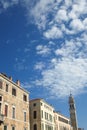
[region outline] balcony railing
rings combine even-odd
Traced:
[[[0,124],[4,122],[4,115],[2,114],[0,114]]]

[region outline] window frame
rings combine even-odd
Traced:
[[[12,108],[12,119],[15,119],[16,115],[16,110],[14,105]]]
[[[27,116],[26,111],[24,111],[24,121],[25,123],[27,118],[26,117],[26,114]]]
[[[33,112],[33,118],[36,119],[37,117],[37,111],[35,109]]]
[[[0,89],[3,89],[3,82],[4,81],[0,80]]]
[[[12,87],[12,95],[15,96],[17,95],[17,91],[15,87]]]
[[[4,125],[4,130],[8,130],[8,129],[7,125]],[[6,127],[6,128],[5,129],[5,127]]]
[[[8,92],[9,84],[7,82],[6,85],[5,91]]]
[[[8,104],[5,104],[5,116],[8,117]]]
[[[12,126],[12,130],[15,130],[15,126]]]
[[[23,101],[27,102],[27,95],[25,94],[23,94]]]
[[[33,130],[37,130],[37,124],[34,124],[33,126]]]

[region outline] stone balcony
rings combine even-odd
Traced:
[[[4,122],[4,115],[2,114],[0,114],[0,124]]]

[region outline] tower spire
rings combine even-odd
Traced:
[[[76,109],[75,104],[74,98],[70,92],[69,101],[69,106],[70,116],[71,124],[73,128],[73,130],[78,130],[77,121]]]

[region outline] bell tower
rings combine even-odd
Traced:
[[[71,125],[73,128],[73,130],[78,130],[77,122],[76,109],[74,99],[72,95],[73,94],[70,94],[69,99],[69,105],[70,117]]]

